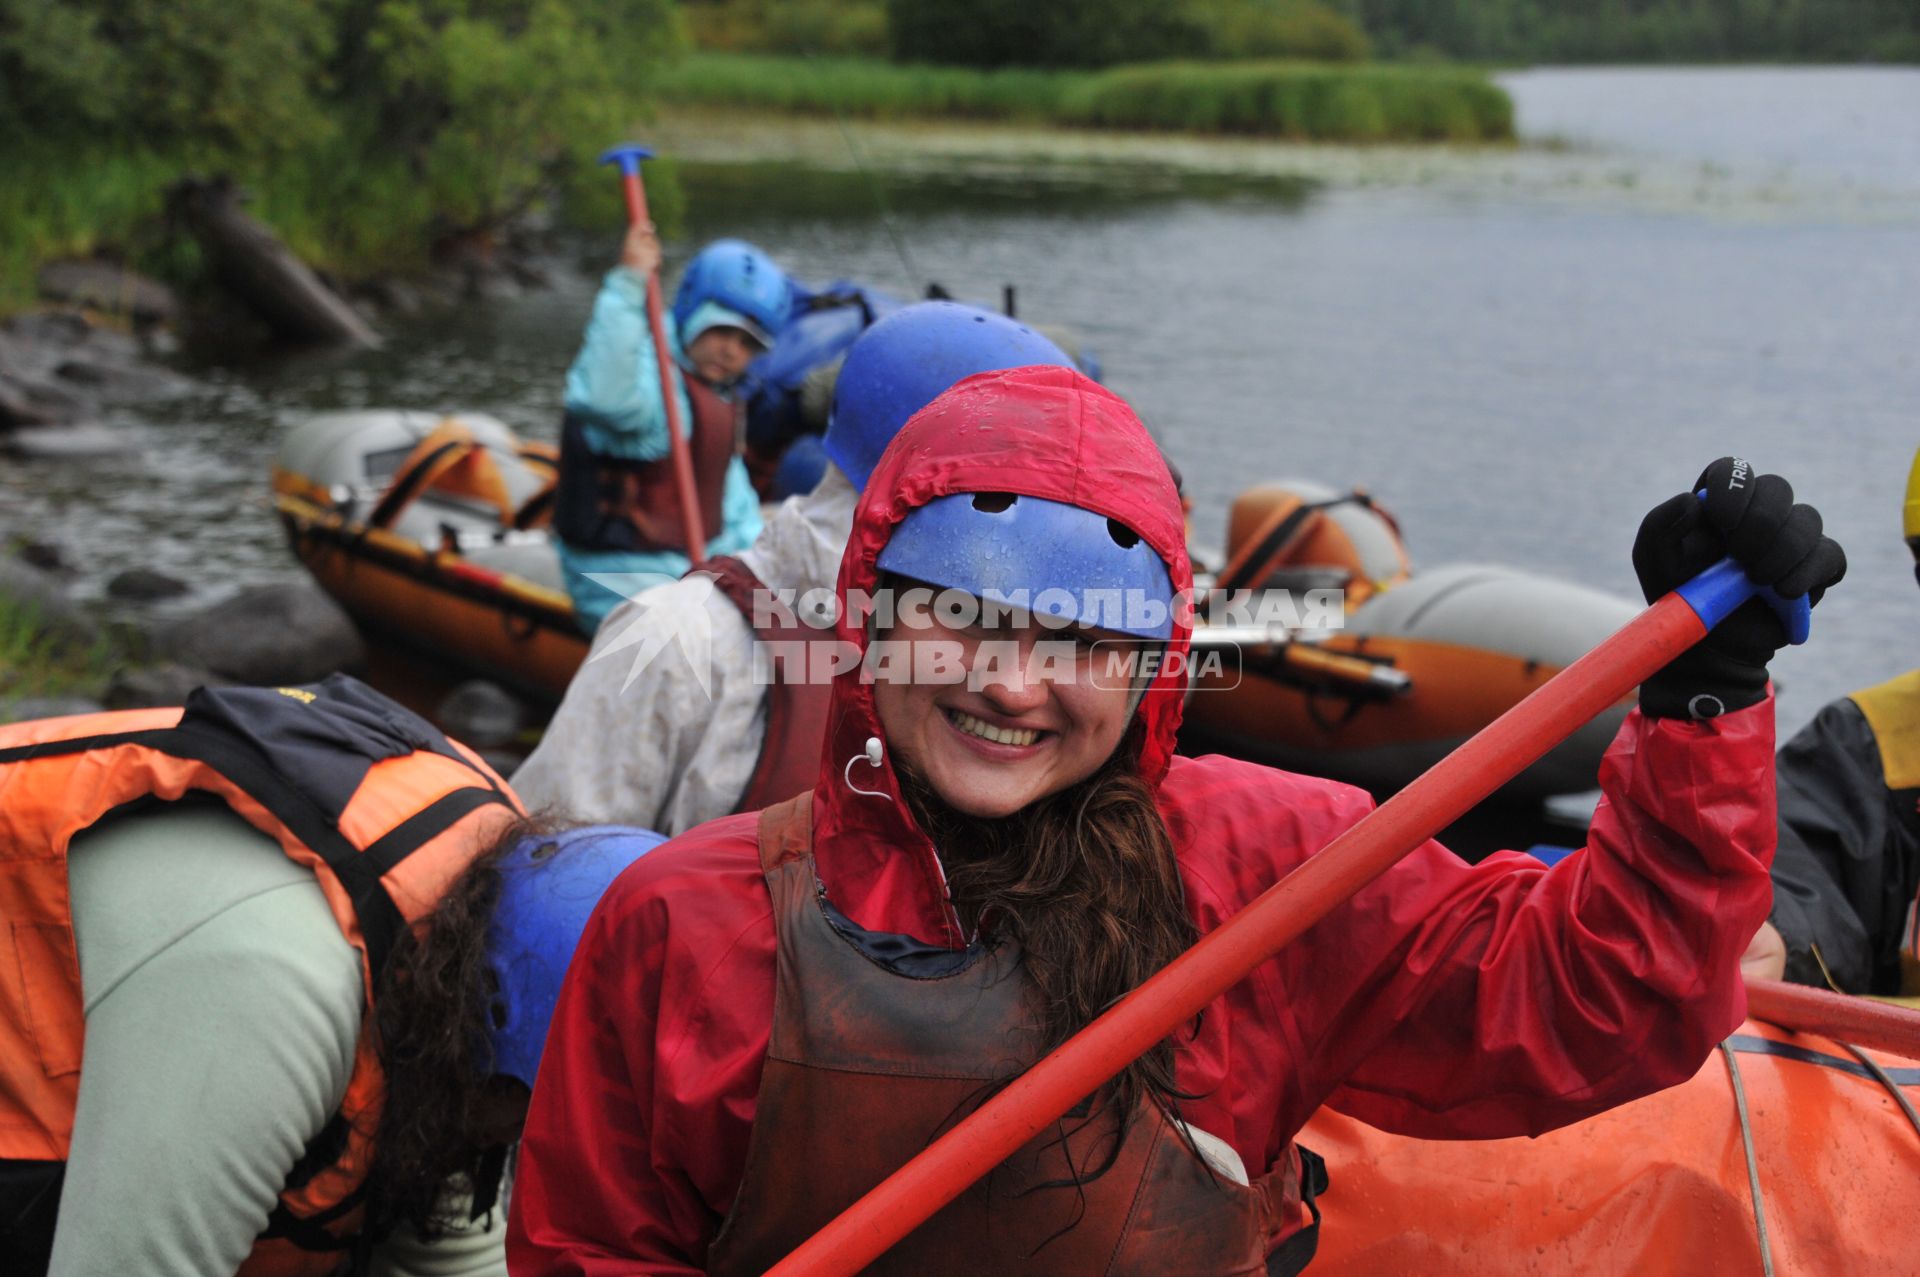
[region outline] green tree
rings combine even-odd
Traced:
[[[345,0],[334,93],[343,112],[373,123],[369,137],[404,156],[428,188],[432,203],[448,221],[465,228],[492,225],[522,209],[563,169],[628,134],[643,108],[648,74],[664,55],[681,49],[685,39],[670,0],[601,0],[597,3],[542,0]]]
[[[0,119],[47,140],[71,135],[97,139],[103,131],[120,139],[163,143],[201,143],[231,154],[256,154],[299,145],[324,135],[329,125],[314,99],[333,40],[327,12],[304,0],[251,0],[246,21],[236,21],[231,3],[220,0],[0,0]]]
[[[888,0],[889,35],[894,56],[900,60],[989,67],[1019,66],[1096,67],[1122,62],[1186,56],[1205,51],[1206,34],[1178,0]]]

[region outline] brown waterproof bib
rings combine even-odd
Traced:
[[[772,898],[777,937],[777,980],[773,1026],[742,1185],[705,1265],[710,1277],[753,1277],[767,1269],[976,1107],[1036,1057],[1026,979],[1013,945],[989,949],[960,971],[938,978],[910,978],[884,968],[838,930],[823,908],[811,851],[810,793],[763,812],[760,824],[760,857]],[[1111,1151],[1112,1122],[1068,1118],[1015,1154],[873,1264],[867,1273],[923,1277],[1018,1277],[1060,1274],[1219,1277],[1268,1274],[1268,1251],[1303,1222],[1297,1161],[1292,1152],[1250,1188],[1211,1175],[1166,1117],[1148,1104],[1129,1125],[1117,1158],[1103,1175],[1085,1179]]]

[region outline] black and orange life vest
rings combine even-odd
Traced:
[[[770,678],[767,685],[767,724],[754,770],[734,812],[761,810],[811,790],[817,779],[831,701],[831,682],[810,677],[807,643],[832,637],[832,632],[803,625],[790,609],[777,602],[752,570],[734,556],[718,556],[701,569],[714,577],[717,590],[734,604],[755,634]]]
[[[372,998],[378,976],[401,931],[429,914],[449,886],[522,810],[510,789],[479,757],[412,713],[350,678],[336,675],[317,685],[272,689],[200,689],[180,708],[103,713],[0,726],[0,914],[9,924],[16,962],[0,963],[0,1162],[63,1165],[69,1151],[82,1059],[85,1016],[65,861],[72,838],[128,804],[202,794],[215,796],[313,872],[341,930],[362,957],[367,1004],[348,1088],[339,1110],[298,1164],[242,1274],[322,1275],[337,1268],[365,1216],[362,1196],[385,1090],[372,1039]]]
[[[632,552],[669,550],[687,553],[680,494],[670,456],[646,461],[609,456],[595,451],[587,441],[583,422],[570,412],[563,419],[552,527],[566,543],[582,550]],[[692,410],[690,449],[696,497],[704,535],[711,539],[721,531],[726,473],[736,447],[736,406],[700,380],[682,376]]]
[[[1920,839],[1920,671],[1912,671],[1850,696],[1871,731],[1879,754],[1888,801],[1889,845],[1897,835],[1909,846]],[[1920,862],[1893,854],[1891,846],[1884,862],[1889,880],[1879,885],[1885,899],[1896,894],[1904,907],[1898,939],[1899,994],[1920,997]],[[1880,963],[1880,945],[1875,941],[1874,963]],[[1873,922],[1868,921],[1869,936],[1874,934]]]

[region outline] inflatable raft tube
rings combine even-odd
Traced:
[[[1207,617],[1216,624],[1233,601],[1255,620],[1266,602],[1285,601],[1280,613],[1314,614],[1312,591],[1339,590],[1338,630],[1310,623],[1289,648],[1252,652],[1211,674],[1202,666],[1185,715],[1184,748],[1211,749],[1388,792],[1406,784],[1623,624],[1637,610],[1633,605],[1589,589],[1508,568],[1459,566],[1415,574],[1392,515],[1363,490],[1340,491],[1305,479],[1250,487],[1228,512],[1226,562],[1203,586],[1214,591]],[[1590,725],[1502,789],[1501,798],[1528,801],[1592,788],[1600,758],[1625,713],[1624,704]],[[1374,668],[1371,681],[1355,672]]]
[[[1298,1138],[1328,1160],[1331,1179],[1317,1254],[1309,1270],[1318,1277],[1527,1275],[1531,1277],[1592,1277],[1596,1274],[1714,1274],[1718,1277],[1920,1273],[1912,1221],[1920,1204],[1920,1131],[1911,1109],[1920,1102],[1920,1061],[1749,1021],[1712,1055],[1690,1081],[1534,1139],[1426,1141],[1386,1134],[1328,1109],[1316,1113]]]
[[[316,580],[363,628],[414,647],[456,669],[478,672],[540,699],[557,701],[590,645],[574,624],[573,611],[545,525],[555,466],[551,448],[521,442],[504,423],[483,414],[377,410],[326,414],[302,422],[283,443],[273,471],[274,499],[291,547]]]

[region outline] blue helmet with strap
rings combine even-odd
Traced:
[[[909,511],[876,559],[880,570],[1000,603],[1009,602],[1038,618],[1108,630],[1141,639],[1166,641],[1172,635],[1174,594],[1167,565],[1153,547],[1124,524],[1093,511],[1054,500],[1002,492],[949,494]]]
[[[770,495],[772,500],[778,501],[790,496],[805,495],[818,486],[826,471],[828,459],[819,435],[806,434],[794,439],[782,455],[774,473]]]
[[[562,981],[589,917],[605,890],[626,867],[666,839],[665,835],[634,827],[590,826],[553,834],[522,837],[496,864],[502,884],[487,936],[487,959],[497,986],[487,1021],[493,1071],[533,1086]]]
[[[949,301],[929,301],[904,307],[873,324],[852,344],[839,374],[823,443],[827,454],[856,487],[863,489],[886,446],[913,415],[959,381],[979,373],[1033,365],[1073,366],[1072,361],[1055,343],[1020,322],[977,307]]]
[[[763,344],[770,344],[786,324],[793,304],[793,285],[770,257],[759,248],[738,239],[721,239],[706,246],[688,262],[671,307],[676,329],[681,333],[683,342],[693,340],[686,327],[705,304],[746,319],[748,331]]]

